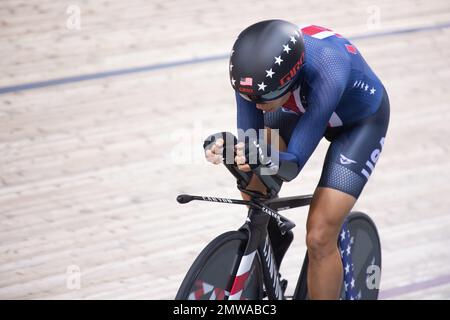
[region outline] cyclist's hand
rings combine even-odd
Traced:
[[[203,147],[205,151],[205,156],[208,161],[215,164],[225,163],[228,164],[234,164],[234,147],[237,142],[237,138],[233,134],[229,132],[221,132],[210,135],[206,138],[203,144]]]
[[[250,141],[245,144],[242,141],[235,145],[235,162],[237,165],[239,170],[246,172],[256,169],[260,167],[272,167],[273,165],[270,158],[267,153],[271,150],[263,143],[258,143],[255,141]]]
[[[208,162],[210,162],[214,164],[221,164],[223,161],[223,153],[224,149],[223,147],[224,141],[222,138],[218,138],[210,147],[210,148],[206,150],[205,155],[206,158]]]
[[[235,150],[236,154],[235,158],[235,162],[237,165],[238,169],[244,172],[247,172],[252,171],[248,163],[247,165],[245,154],[245,145],[243,142],[239,142],[239,143],[235,145]]]
[[[203,148],[205,151],[205,156],[208,161],[215,164],[223,163],[230,164],[234,164],[234,146],[237,142],[237,138],[233,134],[229,132],[218,132],[207,137],[203,143]]]

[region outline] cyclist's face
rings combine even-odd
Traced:
[[[284,104],[286,103],[289,98],[291,94],[290,90],[289,92],[277,99],[272,101],[260,104],[256,104],[256,107],[261,110],[268,112],[274,112]]]

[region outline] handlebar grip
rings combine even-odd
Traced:
[[[182,195],[178,195],[176,199],[178,203],[182,204],[187,203],[193,200],[194,199],[193,196],[185,194],[180,194]]]

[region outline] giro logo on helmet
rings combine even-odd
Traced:
[[[304,52],[303,52],[300,58],[290,71],[280,79],[280,85],[284,85],[285,83],[290,81],[295,76],[302,65],[303,64],[304,56]]]

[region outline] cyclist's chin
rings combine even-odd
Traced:
[[[265,112],[274,112],[278,110],[281,106],[273,106],[261,105],[257,105],[257,108]]]
[[[277,106],[272,108],[271,108],[265,111],[268,112],[275,112],[282,106]]]

